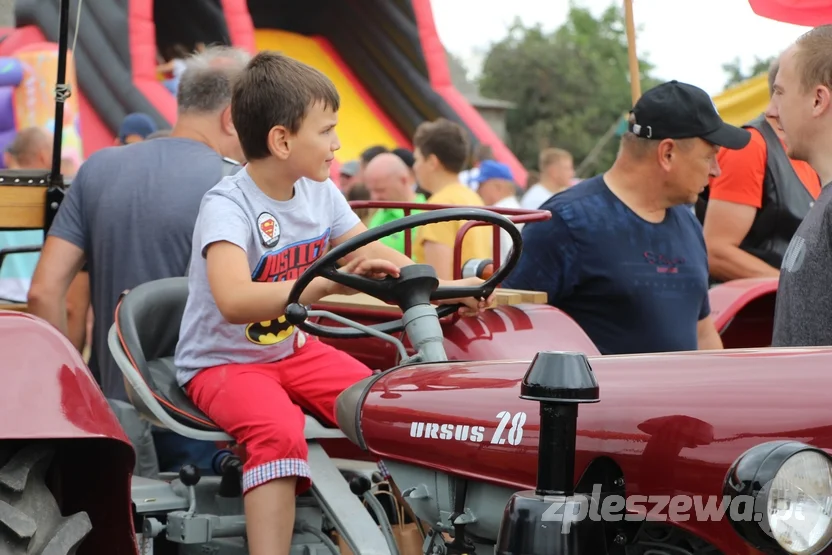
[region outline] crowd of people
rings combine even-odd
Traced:
[[[546,148],[539,155],[539,181],[524,187],[520,186],[507,164],[495,160],[492,148],[487,145],[478,145],[471,150],[467,133],[459,124],[443,119],[421,125],[414,136],[414,151],[401,147],[390,149],[383,145],[375,145],[365,149],[358,160],[348,162],[341,166],[337,183],[349,201],[369,200],[402,203],[422,203],[534,210],[556,193],[564,191],[576,182],[572,156],[568,151],[558,148]],[[462,223],[430,226],[424,231],[411,230],[412,257],[415,261],[432,265],[440,276],[447,277],[453,274],[451,263],[453,246]],[[480,227],[467,234],[462,247],[462,260],[506,260],[512,245],[507,232],[502,233],[499,252],[495,256],[490,230]],[[405,216],[405,211],[400,208],[369,209],[360,207],[356,212],[370,229]],[[384,239],[386,243],[405,253],[404,231]]]
[[[547,292],[549,303],[572,316],[604,354],[722,348],[711,316],[707,290],[715,282],[740,277],[779,276],[774,345],[830,345],[826,316],[832,307],[821,278],[832,265],[827,184],[832,180],[832,25],[813,29],[785,51],[771,70],[771,103],[765,114],[742,128],[724,123],[707,92],[673,80],[646,91],[632,109],[617,159],[608,171],[575,184],[572,155],[562,149],[547,149],[539,154],[538,181],[519,188],[508,167],[482,146],[472,149],[464,127],[444,119],[421,123],[412,137],[413,150],[371,146],[357,160],[343,164],[337,180],[328,179],[339,144],[336,128],[340,98],[330,79],[311,67],[274,52],[250,55],[229,47],[207,47],[186,59],[177,83],[178,119],[161,137],[147,116],[129,115],[114,147],[95,152],[79,167],[33,268],[19,270],[18,283],[4,282],[6,299],[28,300],[30,312],[57,327],[81,350],[88,305],[93,308],[90,367],[139,454],[136,473],[147,477],[190,461],[209,471],[214,444],[190,440],[140,421],[131,407],[119,369],[108,350],[107,337],[121,293],[151,280],[188,275],[189,291],[175,356],[178,383],[196,405],[247,450],[243,481],[250,553],[286,553],[292,533],[295,494],[310,487],[302,408],[333,424],[335,399],[343,389],[373,373],[360,362],[298,330],[264,340],[251,332],[253,323],[267,328],[282,317],[293,282],[320,254],[372,228],[405,216],[403,208],[352,211],[349,199],[549,210],[550,220],[525,224],[520,262],[502,286]],[[398,276],[401,268],[414,262],[432,265],[442,283],[451,283],[454,241],[463,222],[441,222],[366,245],[348,257],[342,271],[373,277]],[[48,169],[51,137],[39,130],[23,130],[4,156],[10,168]],[[462,246],[462,261],[495,257],[488,227],[471,230]],[[355,292],[320,278],[311,283],[301,301],[308,304],[335,293]],[[479,314],[493,299],[456,299],[467,316]],[[483,280],[472,276],[452,283],[474,286]]]

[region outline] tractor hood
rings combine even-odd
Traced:
[[[725,472],[737,457],[752,446],[777,439],[793,439],[832,451],[832,422],[829,417],[829,389],[832,348],[740,350],[592,357],[588,359],[600,386],[600,402],[579,407],[575,476],[576,482],[592,460],[602,456],[612,459],[626,475],[627,495],[672,494],[678,492],[720,495]],[[400,461],[519,489],[533,489],[536,477],[539,403],[520,399],[520,383],[531,362],[524,361],[459,362],[400,367],[376,377],[360,397],[360,428],[355,439],[380,458]]]

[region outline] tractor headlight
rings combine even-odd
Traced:
[[[740,535],[753,546],[768,553],[787,553],[797,555],[812,555],[820,552],[832,542],[832,458],[824,452],[799,442],[789,441],[778,441],[757,445],[740,456],[729,470],[724,483],[724,493],[732,498],[732,508],[742,500],[753,508],[753,513],[746,511],[729,510],[729,519]]]

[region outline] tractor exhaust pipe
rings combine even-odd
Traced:
[[[496,555],[598,555],[606,553],[603,522],[588,519],[592,497],[574,493],[574,475],[578,405],[582,403],[594,403],[599,401],[599,388],[585,354],[565,352],[539,352],[532,362],[521,384],[521,399],[540,402],[539,444],[537,484],[535,491],[522,491],[514,494],[505,509],[497,542]]]

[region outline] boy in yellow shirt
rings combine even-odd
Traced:
[[[429,193],[428,203],[465,206],[485,206],[478,194],[459,182],[459,174],[464,168],[469,149],[469,142],[465,130],[456,123],[441,118],[431,122],[425,122],[418,127],[414,136],[414,171],[420,187]],[[462,220],[433,224],[419,228],[413,247],[413,261],[432,265],[440,279],[453,279],[453,250],[457,233],[468,221]],[[467,231],[462,247],[461,263],[475,259],[492,258],[492,237],[491,226],[477,226]]]

